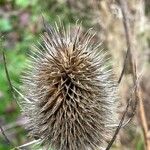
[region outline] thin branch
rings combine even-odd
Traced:
[[[132,39],[131,41],[132,36],[131,38],[131,33],[129,21],[127,17],[128,15],[129,17],[128,13],[128,9],[126,0],[120,0],[120,5],[123,17],[123,23],[125,32],[126,42],[128,48],[126,54],[123,67],[120,77],[118,81],[118,83],[120,83],[124,74],[125,68],[126,70],[127,58],[129,58],[128,60],[130,64],[133,78],[134,86],[135,86],[134,89],[134,97],[135,103],[133,107],[132,108],[132,114],[129,120],[130,122],[133,117],[136,111],[137,106],[138,102],[137,89],[137,84],[136,67],[133,62],[133,60],[131,50],[133,50],[132,43],[131,44]],[[130,99],[128,100],[126,108],[124,113],[114,134],[106,149],[107,150],[109,150],[114,142],[122,126],[128,111],[129,107],[130,105],[131,107],[131,104],[133,96],[131,95]]]
[[[125,58],[124,59],[123,70],[122,68],[121,74],[119,78],[118,83],[120,84],[121,81],[125,71],[127,62],[128,58],[127,60],[129,53],[129,49],[128,47]]]
[[[2,51],[3,60],[5,69],[5,71],[8,82],[11,93],[14,99],[16,100],[15,92],[14,91],[10,78],[7,67],[6,58],[5,53],[6,52]]]
[[[148,134],[148,128],[146,118],[144,107],[142,99],[142,94],[140,86],[137,88],[139,88],[138,91],[137,91],[135,96],[138,98],[139,102],[140,115],[141,121],[141,125],[143,129],[144,137],[145,145],[145,149],[150,150],[150,141],[147,134]],[[131,63],[132,68],[133,66],[132,70],[133,72],[131,73],[134,73],[134,65],[132,61],[131,49],[132,51],[133,49],[132,42],[131,42],[132,40],[130,28],[129,23],[129,21],[127,17],[128,16],[130,15],[127,15],[127,5],[126,0],[120,0],[120,4],[122,9],[122,12],[124,20],[124,26],[126,35],[126,39],[128,47],[129,47],[129,50],[130,54],[129,52]]]
[[[2,54],[3,60],[5,71],[9,86],[11,93],[14,99],[16,100],[16,96],[15,96],[13,87],[10,79],[7,67],[6,59],[4,50],[2,50]],[[15,147],[12,143],[8,138],[5,133],[2,127],[0,125],[0,129],[8,144],[9,142],[10,146]],[[18,150],[19,150],[19,148],[15,148]]]
[[[8,144],[12,147],[15,147],[12,143],[8,138],[6,134],[5,133],[5,132],[1,126],[0,127],[1,132],[5,139],[7,143]],[[19,149],[21,148],[17,147],[13,150],[21,150]]]
[[[135,84],[133,88],[133,92],[131,94],[130,98],[128,99],[125,111],[123,114],[118,126],[113,136],[106,149],[104,150],[109,150],[114,142],[119,132],[123,125],[123,123],[128,112],[128,110],[131,105],[131,103],[133,99],[132,100],[133,95],[136,91],[137,87],[137,84]],[[131,120],[133,117],[135,113],[136,107],[136,106],[135,104],[133,111],[131,112],[133,112],[131,116],[129,121],[131,121]]]
[[[14,146],[5,133],[5,132],[2,127],[1,125],[0,128],[1,132],[5,139],[8,144],[13,147]],[[2,51],[2,52],[4,63],[5,65],[6,61],[5,56],[4,54],[4,51]],[[2,46],[2,41],[0,39],[0,46]],[[9,72],[5,70],[7,73]],[[4,65],[5,67],[6,70],[6,66]]]
[[[133,64],[132,53],[133,53],[132,50],[133,52],[132,39],[131,30],[130,26],[129,17],[129,11],[127,5],[127,1],[125,0],[120,0],[120,5],[123,17],[123,22],[125,33],[126,40],[126,44],[128,48],[126,54],[125,61],[124,59],[124,64],[120,77],[118,81],[118,83],[120,83],[124,73],[126,66],[127,62],[127,58],[129,58],[128,60],[131,67],[132,74],[134,74]]]
[[[146,150],[150,150],[150,138],[148,134],[149,133],[148,130],[148,126],[145,112],[144,108],[143,99],[142,90],[140,86],[139,89],[138,93],[139,95],[138,94],[139,98],[139,106],[140,108],[139,109],[141,121],[141,123],[143,131],[145,144],[145,148]]]
[[[128,111],[129,105],[130,107],[131,100],[128,100],[128,101],[125,112],[124,113],[117,128],[115,132],[113,137],[109,143],[106,149],[107,150],[109,150],[114,142],[121,128],[126,115]]]
[[[1,132],[5,139],[7,143],[8,144],[12,146],[13,145],[8,138],[4,131],[2,127],[0,125],[0,128]]]

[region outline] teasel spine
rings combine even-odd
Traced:
[[[55,27],[49,26],[45,22],[45,32],[43,37],[42,35],[42,41],[36,49],[30,56],[29,64],[24,73],[22,91],[26,98],[26,99],[20,102],[23,110],[23,114],[27,117],[28,122],[25,127],[29,130],[29,134],[33,137],[40,138],[43,144],[51,147],[55,150],[85,150],[89,149],[94,150],[102,147],[113,131],[112,124],[116,124],[117,120],[117,103],[118,99],[117,88],[117,82],[113,74],[112,70],[107,68],[106,54],[104,54],[103,50],[99,51],[100,44],[95,45],[95,42],[92,42],[94,35],[90,35],[90,29],[82,36],[80,32],[80,27],[78,27],[75,36],[71,34],[70,29],[66,31],[61,22],[59,26],[55,22]]]

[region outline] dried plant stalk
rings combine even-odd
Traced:
[[[129,53],[129,59],[132,69],[133,81],[135,85],[137,78],[136,71],[136,67],[135,67],[133,62],[133,58],[132,54],[134,53],[134,49],[132,41],[131,30],[129,21],[128,16],[128,12],[127,1],[125,0],[120,0],[121,10],[122,8],[123,19],[124,19],[123,21],[126,35],[126,39]],[[142,100],[142,94],[140,86],[138,86],[138,90],[137,88],[135,92],[135,97],[137,101],[139,101],[139,108],[141,121],[141,125],[143,129],[144,135],[145,145],[145,149],[150,150],[150,141],[148,137],[148,130],[146,118],[145,113],[144,106]],[[138,102],[135,103],[137,105]]]
[[[142,90],[139,86],[138,94],[139,98],[139,113],[141,121],[141,125],[143,130],[144,138],[145,146],[145,150],[150,150],[150,138],[148,132],[149,134],[148,127],[148,126],[146,118],[144,106],[143,101]]]

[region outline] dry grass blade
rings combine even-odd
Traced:
[[[39,140],[34,140],[32,141],[27,143],[14,148],[11,150],[21,149],[25,150],[25,148],[34,144],[37,144],[41,141]]]

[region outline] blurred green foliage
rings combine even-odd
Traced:
[[[4,18],[1,18],[0,25],[0,32],[6,32],[11,30],[12,28],[11,24],[9,20]]]

